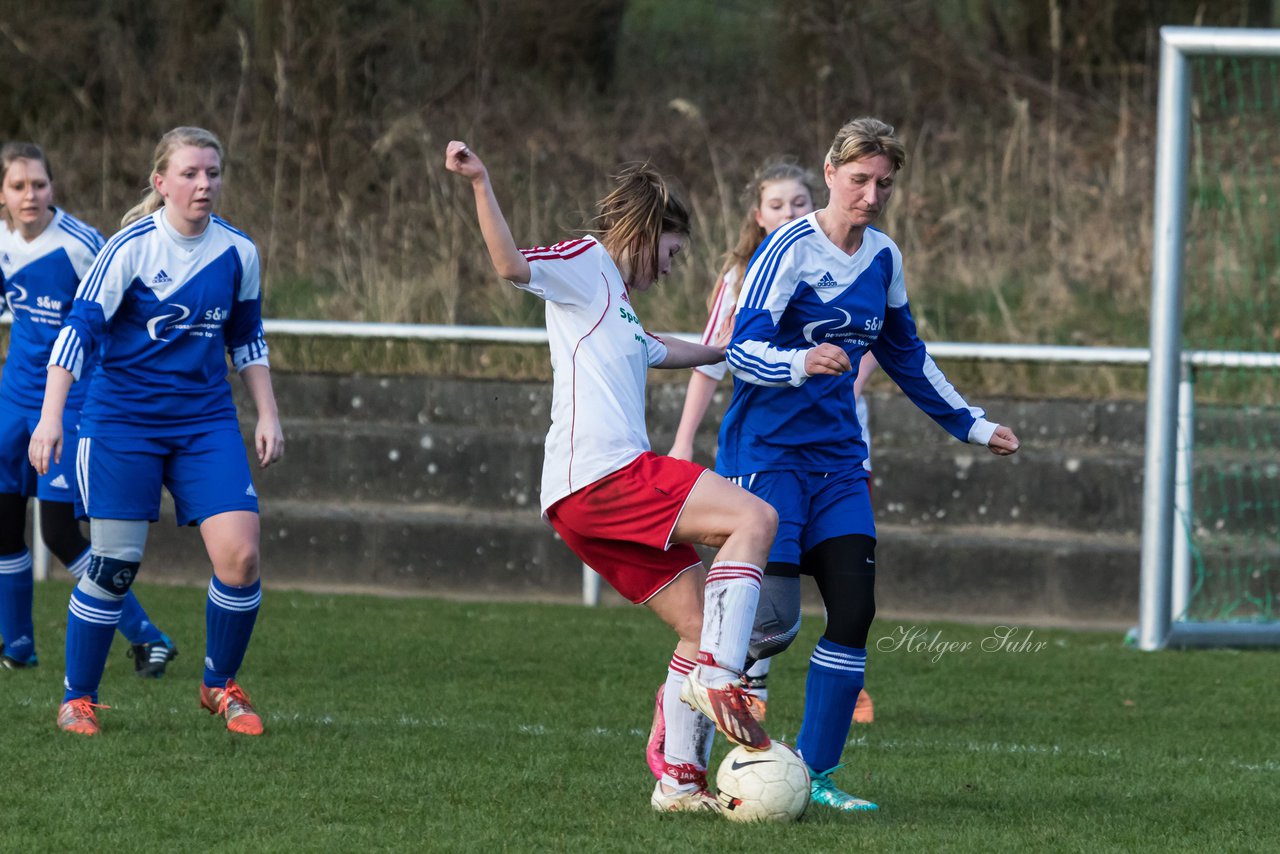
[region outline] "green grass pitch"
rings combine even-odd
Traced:
[[[644,747],[654,693],[672,649],[670,633],[645,609],[393,599],[268,590],[241,679],[266,719],[267,735],[258,739],[232,736],[198,706],[197,686],[203,642],[203,590],[139,585],[144,604],[182,648],[167,677],[155,683],[135,678],[118,635],[103,685],[103,735],[85,740],[55,730],[68,585],[37,584],[37,641],[43,664],[36,671],[0,672],[0,763],[6,788],[0,803],[0,851],[634,851],[889,852],[958,851],[1275,851],[1280,844],[1275,793],[1280,786],[1275,653],[1219,651],[1145,654],[1124,648],[1117,634],[1019,629],[998,651],[992,628],[879,619],[867,665],[878,722],[854,729],[837,782],[881,804],[881,813],[843,815],[815,808],[797,825],[745,826],[706,816],[652,814]],[[800,723],[805,663],[822,621],[810,616],[796,647],[775,663],[769,721],[773,737],[793,742]]]

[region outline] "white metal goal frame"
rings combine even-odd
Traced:
[[[1190,590],[1190,552],[1187,533],[1179,528],[1179,519],[1190,520],[1191,428],[1193,422],[1192,375],[1196,364],[1182,348],[1183,268],[1188,189],[1191,100],[1189,58],[1195,56],[1246,58],[1280,57],[1280,30],[1174,27],[1162,27],[1161,38],[1156,153],[1147,430],[1145,447],[1140,606],[1137,646],[1143,650],[1197,646],[1280,646],[1280,623],[1199,622],[1182,619]],[[1225,361],[1211,360],[1201,364],[1275,369],[1271,358],[1257,359],[1258,354],[1239,353]],[[1179,439],[1180,423],[1186,440]]]

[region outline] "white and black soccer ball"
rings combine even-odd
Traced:
[[[798,820],[804,813],[810,800],[810,777],[806,764],[791,746],[775,740],[766,751],[750,751],[740,745],[729,752],[719,766],[716,777],[719,801],[726,817],[733,821],[748,822],[765,821],[786,822]]]

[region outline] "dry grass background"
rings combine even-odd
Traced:
[[[609,172],[624,162],[647,158],[681,183],[695,208],[697,233],[689,261],[641,310],[651,329],[700,328],[705,296],[742,213],[741,189],[758,163],[787,152],[816,167],[837,126],[854,115],[875,114],[897,125],[909,158],[883,227],[904,248],[912,303],[928,339],[1143,346],[1146,342],[1157,33],[1160,24],[1250,25],[1270,9],[1250,0],[1133,4],[1118,0],[862,0],[723,0],[705,4],[668,0],[371,0],[338,4],[293,0],[54,0],[38,5],[0,0],[0,39],[10,72],[0,82],[0,136],[36,140],[50,151],[62,203],[109,233],[141,191],[158,134],[177,124],[203,124],[221,135],[230,153],[223,213],[254,236],[263,252],[267,309],[270,316],[451,323],[540,324],[540,303],[495,282],[485,260],[466,187],[441,169],[445,142],[463,137],[485,156],[519,243],[550,243],[584,224]],[[416,359],[383,344],[351,359],[397,364]],[[1092,393],[1133,387],[1122,375],[1106,375]],[[291,356],[305,363],[309,345],[295,345]]]

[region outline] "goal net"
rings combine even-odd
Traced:
[[[1161,106],[1158,148],[1146,500],[1163,502],[1144,511],[1143,594],[1139,646],[1280,645],[1280,369],[1280,194],[1280,31],[1166,28],[1162,31]],[[1164,521],[1165,531],[1147,530]]]

